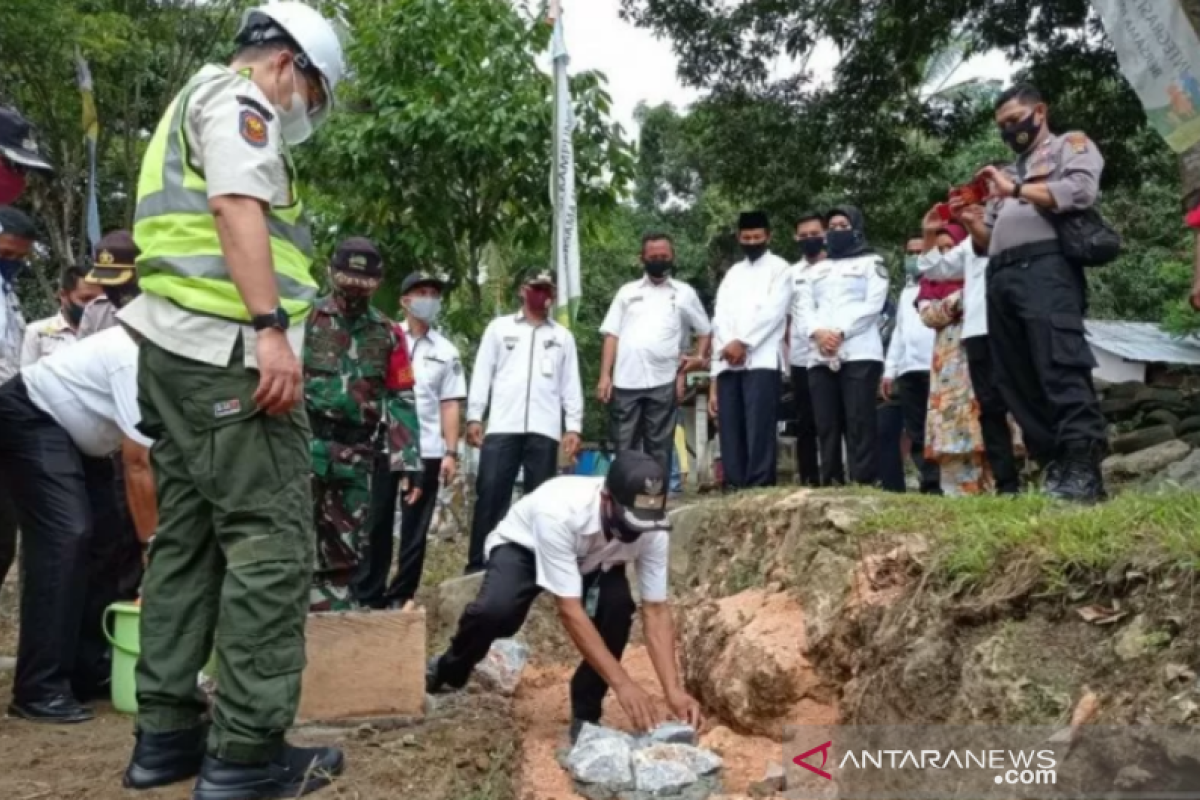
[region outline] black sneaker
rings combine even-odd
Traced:
[[[200,771],[205,753],[207,727],[199,726],[194,728],[164,733],[136,732],[137,742],[130,762],[124,775],[123,784],[125,788],[143,790],[165,786],[196,776]]]
[[[1055,459],[1047,464],[1044,469],[1044,476],[1042,486],[1042,492],[1053,497],[1060,491],[1063,478],[1064,466],[1064,462],[1059,459]]]
[[[8,707],[8,716],[32,722],[48,724],[75,724],[93,720],[95,715],[92,709],[83,705],[70,695],[59,695],[44,701],[24,702],[13,701]]]
[[[1107,498],[1101,473],[1090,458],[1068,458],[1063,461],[1057,484],[1052,488],[1047,484],[1046,494],[1056,499],[1085,504],[1092,504],[1103,501]]]
[[[434,656],[427,661],[425,677],[425,693],[435,695],[448,693],[460,690],[464,687],[454,685],[441,676],[440,667],[440,657]]]
[[[302,748],[284,744],[279,753],[270,762],[263,764],[237,764],[211,756],[205,757],[193,791],[193,800],[278,800],[301,797],[327,786],[344,770],[344,757],[341,750],[327,747]]]

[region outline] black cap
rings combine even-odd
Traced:
[[[431,274],[417,271],[409,274],[404,280],[401,285],[400,294],[405,295],[412,290],[419,287],[428,286],[435,288],[440,292],[444,290],[445,284],[441,279]]]
[[[332,259],[331,266],[335,274],[335,281],[341,285],[356,285],[366,287],[376,287],[383,277],[383,258],[371,241],[363,237],[353,237],[343,241],[337,248]]]
[[[769,219],[765,212],[758,210],[742,212],[739,217],[738,226],[739,231],[744,230],[755,230],[759,229],[770,230]]]
[[[667,512],[666,476],[662,462],[643,452],[630,450],[619,453],[613,461],[606,476],[605,488],[619,509],[618,518],[621,525],[631,532],[642,533],[654,530],[665,530],[670,528],[670,521]]]
[[[116,230],[106,235],[98,242],[93,267],[83,279],[89,283],[104,286],[120,286],[136,279],[136,259],[140,252],[129,232],[125,230]]]
[[[556,278],[552,271],[540,268],[528,270],[523,279],[522,285],[547,285],[552,288],[556,288]]]
[[[45,157],[40,154],[37,142],[33,135],[32,126],[20,113],[10,107],[0,107],[0,153],[9,161],[27,169],[46,171],[52,171],[53,167]]]

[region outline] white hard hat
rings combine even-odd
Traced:
[[[336,88],[342,79],[344,71],[343,49],[334,22],[323,17],[318,11],[302,2],[280,1],[247,10],[243,15],[237,38],[240,43],[253,44],[276,40],[285,35],[298,46],[305,60],[297,62],[302,69],[312,68],[320,75],[328,105],[317,114],[322,117],[334,105]]]

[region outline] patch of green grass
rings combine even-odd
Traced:
[[[1159,558],[1176,562],[1182,567],[1200,570],[1200,494],[1183,492],[1155,495],[1129,492],[1096,507],[1069,506],[1032,493],[1013,498],[993,497],[946,498],[913,496],[891,498],[861,521],[859,532],[865,535],[888,533],[910,533],[928,536],[935,550],[932,568],[936,577],[960,584],[980,583],[1006,558],[1023,555],[1037,559],[1051,585],[1062,585],[1070,574],[1101,571],[1132,557],[1140,563]]]

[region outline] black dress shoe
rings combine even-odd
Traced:
[[[193,800],[278,800],[300,797],[328,786],[334,777],[342,773],[344,766],[344,754],[336,748],[301,748],[285,744],[275,758],[264,764],[237,764],[211,756],[205,757],[193,791]]]
[[[94,713],[92,709],[82,705],[74,698],[68,695],[60,695],[48,700],[31,702],[12,702],[8,707],[8,716],[34,722],[52,724],[71,724],[85,722],[94,719]]]
[[[130,762],[124,775],[123,784],[125,788],[143,790],[169,785],[198,775],[204,758],[207,734],[207,727],[199,726],[195,728],[164,733],[137,732],[137,742]]]

